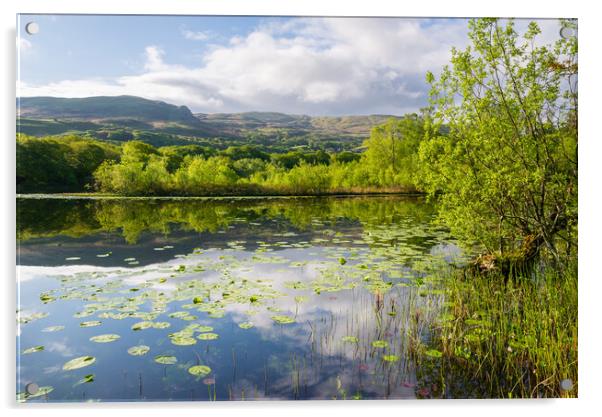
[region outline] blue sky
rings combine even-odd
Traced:
[[[423,80],[426,70],[437,72],[448,61],[451,46],[464,47],[467,43],[465,19],[340,18],[225,17],[211,16],[138,16],[50,15],[21,15],[19,21],[20,65],[18,91],[22,96],[43,95],[69,97],[130,94],[187,106],[196,112],[275,111],[318,115],[369,114],[401,114],[417,110],[426,104],[428,87]],[[558,22],[541,20],[544,40],[553,40],[558,34]],[[23,28],[30,20],[38,23],[40,30],[36,35],[28,35]]]

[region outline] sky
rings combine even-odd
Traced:
[[[449,60],[451,47],[464,48],[468,45],[467,19],[382,18],[317,18],[202,16],[110,16],[88,15],[20,15],[18,19],[18,70],[17,93],[21,96],[83,97],[105,95],[133,95],[189,107],[193,112],[212,113],[253,111],[272,111],[295,114],[321,115],[402,114],[417,111],[427,104],[428,94],[425,73],[432,70],[436,75]],[[554,20],[539,20],[542,41],[551,42],[558,38],[559,23]],[[39,33],[30,36],[24,29],[28,22],[38,23]],[[517,21],[517,27],[524,27],[527,22]]]

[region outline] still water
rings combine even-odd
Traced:
[[[17,203],[17,263],[18,285],[17,337],[17,398],[21,401],[132,401],[290,399],[394,399],[424,397],[438,388],[423,368],[437,366],[416,360],[412,350],[429,341],[428,322],[443,301],[435,285],[441,264],[461,262],[461,255],[446,231],[433,225],[433,207],[419,197],[365,197],[198,199],[84,199],[18,198]],[[41,387],[32,395],[25,393],[29,382]]]

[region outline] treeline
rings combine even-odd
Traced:
[[[17,190],[22,193],[96,191],[132,196],[179,195],[183,196],[292,194],[296,195],[383,191],[416,191],[413,179],[417,164],[419,146],[424,134],[422,117],[409,115],[401,119],[393,119],[373,129],[370,136],[364,143],[365,152],[359,153],[347,151],[332,153],[321,150],[308,152],[294,151],[283,153],[269,153],[253,145],[233,146],[220,150],[211,147],[195,145],[155,147],[142,141],[131,140],[118,145],[76,136],[34,138],[22,135],[17,136]]]

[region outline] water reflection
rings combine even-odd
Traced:
[[[420,199],[366,197],[257,200],[18,200],[18,217],[20,301],[18,352],[41,345],[44,350],[18,355],[18,391],[31,381],[53,390],[26,401],[141,400],[413,398],[422,382],[416,380],[417,365],[412,355],[412,347],[429,336],[425,328],[442,297],[430,288],[436,277],[431,273],[441,259],[454,260],[459,256],[446,233],[431,226],[432,208]],[[68,360],[88,355],[96,359],[92,365],[74,370],[62,370]],[[111,333],[120,337],[109,343],[94,343],[89,337]],[[149,353],[137,357],[126,353],[131,346],[149,346]],[[155,363],[156,355],[174,356],[178,362],[170,366]],[[191,366],[209,366],[210,373],[200,376],[190,375]],[[52,213],[43,221],[44,212]]]

